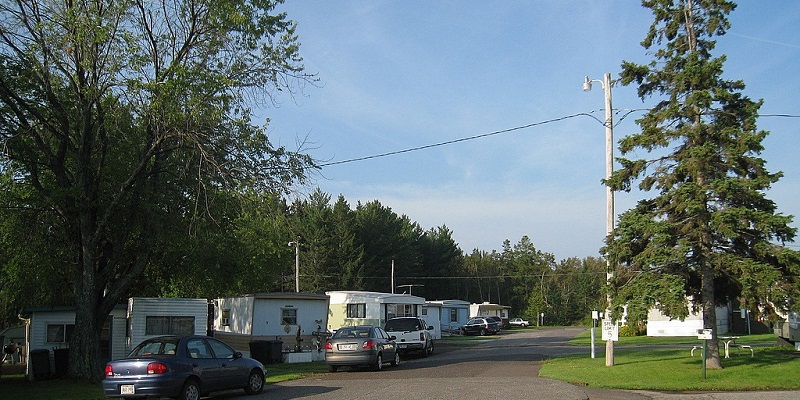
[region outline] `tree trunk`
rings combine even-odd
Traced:
[[[70,342],[70,348],[69,355],[70,359],[69,368],[69,376],[75,378],[86,380],[90,382],[97,383],[102,379],[104,368],[100,360],[100,331],[103,326],[96,322],[96,316],[97,312],[94,301],[79,301],[76,305],[76,314],[75,327]]]
[[[713,276],[713,270],[707,261],[702,263],[701,267],[702,281],[701,285],[702,301],[703,327],[712,330],[712,339],[706,342],[707,347],[706,352],[706,369],[722,369],[720,358],[717,330],[716,309]]]
[[[80,245],[80,250],[73,291],[76,309],[74,330],[70,339],[69,364],[68,376],[98,383],[102,379],[103,368],[100,364],[100,331],[103,325],[98,325],[98,313],[99,295],[96,289],[98,277],[96,272],[97,258],[96,236],[92,234],[95,230],[96,225],[93,210],[82,210],[78,218],[80,222],[77,240]]]

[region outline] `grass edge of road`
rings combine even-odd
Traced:
[[[738,339],[739,343],[752,345],[753,354],[747,348],[732,347],[730,351],[731,358],[722,358],[723,370],[708,370],[703,378],[701,351],[696,349],[692,357],[691,350],[694,345],[699,346],[703,343],[695,338],[622,337],[615,344],[614,366],[605,366],[605,343],[597,339],[594,360],[590,356],[590,340],[588,331],[572,340],[569,344],[588,347],[586,354],[574,354],[551,359],[543,363],[538,376],[593,388],[668,391],[739,391],[790,390],[800,389],[800,382],[796,378],[800,365],[800,353],[791,347],[774,345],[778,341],[774,334],[743,335]]]

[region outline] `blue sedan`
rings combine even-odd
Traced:
[[[106,397],[128,399],[154,397],[171,397],[183,400],[197,400],[211,392],[243,388],[247,394],[257,394],[261,392],[265,382],[266,370],[260,362],[243,356],[222,341],[206,336],[162,336],[143,341],[126,358],[110,361],[105,368],[105,377],[102,384]]]

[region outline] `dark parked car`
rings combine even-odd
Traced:
[[[390,335],[380,327],[372,326],[349,326],[338,329],[335,333],[326,343],[326,361],[331,372],[336,372],[340,366],[357,366],[366,365],[371,367],[375,370],[381,370],[385,362],[390,362],[392,366],[398,366],[400,362],[400,356],[395,341],[395,337]]]
[[[241,388],[249,395],[261,393],[265,382],[266,371],[261,362],[243,356],[222,341],[206,336],[162,336],[142,341],[126,358],[110,361],[105,368],[105,377],[102,384],[105,395],[112,398],[125,398],[170,397],[186,400],[197,400],[211,392]]]
[[[480,335],[482,336],[490,334],[495,334],[500,331],[497,322],[488,319],[483,317],[476,317],[469,320],[465,325],[461,327],[462,334],[467,335]]]
[[[503,329],[504,325],[503,319],[501,317],[497,316],[488,316],[487,319],[494,321],[498,324],[498,331],[500,331]]]

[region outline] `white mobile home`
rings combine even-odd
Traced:
[[[470,304],[470,318],[475,317],[497,316],[503,320],[504,325],[508,325],[510,306],[506,306],[487,302]]]
[[[383,326],[388,319],[403,316],[421,316],[425,298],[406,294],[395,294],[361,291],[332,291],[326,293],[330,298],[328,325],[328,330],[336,330],[343,326],[370,325]]]
[[[214,314],[213,319],[214,335],[243,353],[249,354],[249,343],[254,340],[271,340],[280,341],[284,350],[304,350],[317,349],[321,342],[318,333],[325,332],[328,318],[329,296],[322,294],[290,292],[286,293],[271,293],[249,294],[214,300]]]
[[[440,315],[441,315],[441,304],[433,302],[428,302],[426,301],[422,308],[421,318],[425,321],[428,326],[434,327],[432,334],[433,339],[441,339],[442,335]]]
[[[75,307],[36,307],[23,310],[22,315],[26,323],[25,332],[25,350],[24,357],[27,361],[26,373],[29,379],[33,380],[44,379],[65,374],[69,364],[69,340],[74,330],[75,322]],[[126,306],[122,304],[114,308],[102,327],[101,336],[101,356],[103,361],[119,358],[126,355]]]
[[[655,308],[651,308],[648,313],[647,330],[647,336],[665,336],[669,337],[678,336],[697,336],[697,331],[703,329],[703,321],[702,312],[691,312],[684,320],[676,319],[672,319],[665,315]],[[716,314],[717,323],[716,334],[723,334],[728,332],[730,311],[729,307],[716,307]]]
[[[203,335],[207,334],[208,308],[207,299],[155,298],[130,298],[127,305],[121,304],[114,308],[102,327],[101,336],[101,356],[103,361],[125,357],[133,347],[147,338],[167,334],[198,334]],[[68,351],[69,341],[75,326],[75,307],[41,307],[24,309],[22,315],[26,322],[26,336],[25,357],[28,361],[27,372],[29,379],[41,379],[66,373],[68,366]]]
[[[208,322],[208,300],[201,298],[155,298],[135,297],[128,300],[128,312],[129,326],[127,350],[131,349],[146,339],[162,335],[206,335]]]
[[[427,304],[440,304],[440,314],[439,318],[440,322],[440,331],[443,333],[450,332],[448,333],[459,332],[459,328],[468,322],[470,315],[469,316],[470,303],[462,300],[438,300],[434,301],[428,301]]]

